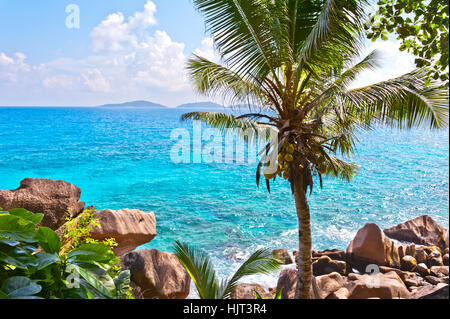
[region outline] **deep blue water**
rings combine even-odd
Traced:
[[[260,247],[296,249],[297,243],[297,222],[293,200],[288,185],[283,181],[274,182],[271,195],[263,188],[257,189],[255,183],[255,164],[175,164],[170,159],[170,150],[176,142],[170,139],[171,130],[183,127],[192,130],[192,123],[180,123],[181,110],[115,110],[88,108],[0,108],[0,189],[15,189],[21,180],[26,177],[60,179],[74,184],[82,189],[82,200],[101,209],[137,208],[146,211],[154,211],[157,217],[158,236],[147,246],[169,252],[174,241],[179,240],[200,246],[212,255],[223,275],[235,265],[231,255],[245,256]],[[316,188],[310,199],[312,218],[313,244],[315,249],[336,248],[345,249],[357,230],[367,222],[375,222],[381,227],[388,227],[426,213],[448,228],[449,216],[449,131],[410,130],[406,131],[380,129],[359,135],[358,153],[352,160],[362,166],[359,176],[350,184],[330,179],[324,180],[324,190]]]

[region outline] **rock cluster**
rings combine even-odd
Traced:
[[[368,223],[358,231],[346,250],[326,250],[321,252],[313,251],[312,255],[314,275],[312,297],[323,299],[393,299],[397,298],[408,299],[426,299],[432,296],[439,298],[448,297],[449,270],[448,261],[449,246],[448,241],[448,230],[442,227],[429,216],[425,215],[383,231],[375,223]],[[277,289],[283,288],[283,298],[294,298],[297,281],[296,269],[291,268],[282,270],[278,282]],[[404,240],[401,243],[392,239]]]
[[[131,274],[131,279],[139,288],[144,299],[184,299],[189,295],[191,279],[174,254],[160,251],[153,249],[146,249],[128,253],[121,258],[122,269],[129,269]]]
[[[78,187],[64,181],[57,181],[46,179],[34,179],[28,178],[21,181],[19,188],[12,190],[0,190],[0,207],[4,210],[9,210],[17,208],[23,208],[35,213],[40,213],[45,214],[40,226],[44,226],[55,229],[62,225],[68,218],[73,218],[83,211],[85,203],[80,201],[81,191]]]
[[[118,245],[115,249],[115,254],[121,257],[122,269],[130,269],[134,297],[138,299],[151,299],[155,298],[164,299],[182,299],[188,296],[190,289],[190,278],[174,254],[149,249],[134,251],[136,248],[152,241],[157,234],[156,229],[156,220],[154,212],[146,212],[135,209],[109,210],[95,211],[94,218],[99,219],[98,226],[91,230],[91,237],[100,241],[109,238],[114,238]],[[77,187],[67,182],[44,179],[25,179],[20,184],[19,188],[15,190],[0,190],[0,207],[5,210],[24,208],[35,213],[43,213],[44,217],[41,226],[50,227],[60,235],[67,218],[76,218],[84,209],[86,203],[79,201],[82,191]]]
[[[118,245],[115,249],[115,253],[117,256],[121,256],[129,252],[133,251],[138,247],[147,243],[153,240],[157,234],[156,231],[156,218],[154,212],[145,212],[135,209],[124,209],[116,211],[107,209],[95,213],[94,218],[99,219],[99,225],[91,231],[91,237],[101,241],[107,238],[115,238]]]
[[[312,251],[313,283],[311,297],[321,299],[391,299],[398,298],[421,299],[448,299],[449,267],[449,232],[429,216],[424,215],[382,231],[375,223],[368,223],[358,231],[346,250],[338,250]],[[122,269],[129,269],[131,273],[133,295],[137,298],[179,299],[188,297],[190,289],[191,279],[174,254],[159,251],[154,249],[134,250],[138,247],[150,242],[157,235],[155,213],[133,209],[95,211],[95,218],[99,218],[99,226],[91,230],[91,237],[100,240],[113,237],[119,245],[115,249],[116,255],[121,256]],[[13,190],[0,190],[0,207],[5,210],[24,208],[35,213],[45,214],[41,225],[58,231],[62,229],[67,218],[76,218],[84,209],[85,203],[80,201],[81,189],[67,182],[44,179],[25,179],[20,184],[20,188]],[[233,299],[254,299],[257,291],[263,298],[271,298],[282,288],[282,299],[294,299],[297,282],[297,252],[293,252],[295,263],[286,249],[273,250],[273,256],[285,266],[279,277],[277,287],[266,291],[261,285],[240,283],[232,294]]]

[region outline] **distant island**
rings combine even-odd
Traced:
[[[183,109],[209,109],[207,110],[216,109],[221,109],[221,110],[225,109],[225,106],[216,103],[208,102],[201,102],[197,103],[189,103],[180,105],[176,108]]]
[[[126,103],[116,104],[106,104],[98,107],[107,108],[153,108],[157,109],[162,108],[167,108],[169,107],[163,105],[147,101],[139,100],[141,101],[124,102]]]
[[[104,108],[141,108],[162,109],[169,108],[167,106],[143,100],[134,101],[117,104],[106,104],[97,107]],[[216,103],[208,102],[200,102],[198,103],[188,103],[177,106],[176,109],[186,109],[207,110],[224,110],[225,108],[224,106]]]

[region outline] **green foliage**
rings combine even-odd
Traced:
[[[389,33],[395,33],[401,42],[401,50],[410,52],[417,57],[415,61],[417,67],[431,66],[433,70],[430,77],[436,80],[440,79],[446,83],[447,89],[449,84],[448,64],[449,60],[449,4],[448,0],[429,0],[425,1],[397,0],[378,0],[379,11],[379,15],[369,29],[366,37],[374,41],[380,38],[387,41]]]
[[[280,288],[280,289],[276,294],[274,297],[275,300],[280,300],[282,295],[283,288]],[[255,290],[254,290],[256,298],[254,299],[260,300],[265,299]]]
[[[180,262],[189,274],[197,289],[200,299],[230,299],[232,294],[238,283],[238,281],[246,276],[257,274],[268,274],[281,268],[278,260],[272,258],[272,253],[265,249],[257,251],[249,257],[230,279],[219,282],[215,271],[209,256],[199,249],[177,241],[174,246],[175,253]]]
[[[104,243],[98,243],[90,242],[86,237],[78,236],[74,241],[70,241],[70,247],[66,246],[65,251],[57,234],[52,230],[46,227],[38,227],[37,224],[42,220],[43,214],[34,214],[23,209],[16,209],[5,212],[0,212],[0,299],[80,299],[103,298],[129,298],[130,272],[126,271],[121,272],[114,268],[118,260],[110,247]],[[75,234],[74,229],[69,226],[70,230],[67,234]],[[82,220],[87,223],[89,218],[83,215]],[[85,234],[83,227],[79,232]]]
[[[96,208],[92,207],[83,211],[80,215],[73,219],[68,218],[63,226],[62,232],[63,244],[63,251],[76,248],[90,240],[90,234],[91,230],[99,225],[99,219],[94,219],[95,209]]]
[[[108,238],[102,241],[101,242],[90,237],[90,232],[99,225],[99,219],[94,218],[95,212],[95,207],[91,207],[84,211],[74,219],[67,219],[67,222],[63,226],[62,230],[63,246],[61,253],[63,254],[70,250],[73,250],[87,244],[94,244],[98,246],[97,244],[102,244],[103,246],[109,247],[110,252],[117,244],[114,238]],[[108,264],[108,273],[113,277],[118,276],[121,270],[120,264],[120,260],[118,257],[114,256]],[[92,251],[91,255],[95,255],[96,253]]]

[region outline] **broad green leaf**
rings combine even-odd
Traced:
[[[35,233],[35,224],[29,221],[19,217],[8,214],[0,214],[0,233],[3,238],[8,238],[14,240],[23,241],[29,243],[34,243],[35,241],[33,237]]]
[[[95,265],[87,263],[74,265],[73,266],[80,275],[82,277],[97,291],[107,298],[115,298],[116,294],[116,287],[114,281],[108,273],[103,269]]]
[[[2,286],[2,291],[10,298],[30,297],[38,293],[42,290],[41,286],[35,283],[30,279],[26,277],[18,276],[16,277],[12,277],[7,279]]]
[[[1,238],[0,239],[0,244],[4,244],[12,247],[17,246],[20,244],[20,243],[21,242],[12,240]]]
[[[38,242],[39,246],[46,252],[49,253],[57,253],[59,252],[61,248],[61,244],[60,240],[58,236],[54,231],[47,227],[40,227],[37,232],[35,236],[35,238]]]
[[[31,222],[35,224],[35,225],[39,224],[42,220],[44,216],[43,214],[35,214],[25,209],[19,208],[17,209],[13,209],[8,211],[10,215],[16,216],[22,218]]]
[[[116,288],[116,298],[119,299],[125,299],[130,285],[130,272],[131,271],[127,270],[119,273],[119,274],[115,279],[114,277],[114,281]]]
[[[58,256],[56,254],[42,253],[37,253],[35,256],[38,264],[37,266],[37,270],[40,270],[46,268],[46,267],[59,261],[60,260]]]
[[[31,267],[36,267],[38,264],[36,258],[29,252],[20,247],[13,247],[2,244],[0,244],[0,262],[17,267],[23,269],[28,269]]]
[[[109,246],[102,244],[85,244],[76,249],[73,250],[68,253],[68,260],[71,262],[94,262],[107,263],[115,258],[115,256],[113,252]]]

